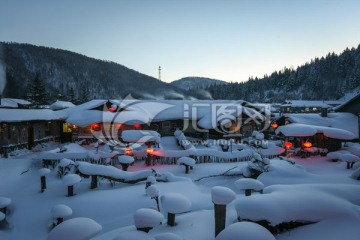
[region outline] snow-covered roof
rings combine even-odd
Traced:
[[[110,100],[111,103],[119,106],[122,111],[118,112],[114,112],[91,110],[106,103],[108,100],[94,100],[89,102],[72,108],[66,109],[61,111],[61,115],[65,117],[69,123],[84,127],[96,122],[127,123],[130,124],[155,122],[169,120],[177,120],[182,119],[197,120],[200,127],[207,129],[212,129],[220,124],[212,117],[225,114],[233,119],[243,114],[259,120],[264,120],[264,116],[253,106],[249,103],[242,101],[216,100],[198,100],[194,101],[188,100],[160,100],[156,101],[144,100],[128,100],[120,101]]]
[[[18,108],[20,104],[21,105],[30,105],[32,104],[28,101],[22,99],[6,98],[1,98],[1,102],[0,107],[14,108]]]
[[[282,133],[284,136],[291,137],[303,137],[312,136],[318,133],[322,133],[327,137],[336,139],[347,140],[351,140],[357,138],[356,135],[349,131],[337,128],[327,127],[318,126],[293,123],[295,124],[291,124],[278,127],[275,132],[278,134]]]
[[[283,103],[282,106],[287,107],[313,107],[326,108],[330,108],[335,105],[339,105],[343,103],[343,101],[336,100],[322,101],[316,101],[298,100],[286,100],[284,105]]]
[[[122,132],[121,137],[124,142],[135,142],[139,143],[139,142],[143,143],[150,142],[159,142],[161,141],[161,137],[159,133],[155,131],[149,130],[125,130],[123,131]]]
[[[54,120],[58,120],[62,119],[53,111],[48,109],[0,109],[0,122],[16,122],[31,121],[42,120],[49,121]]]
[[[50,105],[50,109],[55,110],[59,110],[68,108],[76,106],[71,102],[67,101],[61,101],[57,100],[57,101],[53,103]]]

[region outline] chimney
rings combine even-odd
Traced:
[[[327,117],[328,115],[328,108],[321,108],[321,117]]]

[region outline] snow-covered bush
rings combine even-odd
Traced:
[[[159,212],[153,209],[141,208],[136,211],[133,217],[136,228],[141,231],[148,232],[153,228],[159,225],[160,225],[164,218],[164,216]]]
[[[244,173],[246,174],[245,177],[257,178],[260,174],[264,172],[268,172],[268,167],[270,163],[270,160],[266,158],[262,158],[260,154],[256,153],[253,153],[253,156],[248,164],[247,168],[248,168]]]
[[[163,209],[168,213],[168,218],[167,222],[169,226],[175,226],[175,214],[183,213],[189,211],[191,207],[191,201],[185,196],[181,194],[177,193],[169,193],[162,196],[160,197]]]
[[[58,165],[58,168],[57,175],[61,178],[65,175],[69,173],[70,173],[71,169],[71,167],[75,164],[73,163],[75,162],[70,159],[64,158],[62,159],[61,159]]]
[[[156,185],[152,185],[147,188],[146,189],[146,193],[151,199],[155,199],[157,206],[158,211],[160,212],[159,201],[159,191]]]
[[[145,189],[152,185],[156,183],[156,178],[153,176],[148,176],[146,182],[146,184]]]

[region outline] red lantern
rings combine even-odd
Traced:
[[[130,147],[126,147],[124,151],[126,155],[130,155],[132,153],[132,149]]]
[[[154,150],[151,146],[147,146],[149,147],[146,149],[146,151],[148,154],[152,154]]]
[[[118,129],[122,129],[123,125],[121,124],[116,124],[116,128]]]
[[[141,127],[141,125],[139,124],[134,124],[134,128],[136,129],[140,129]]]
[[[112,107],[111,107],[107,110],[110,112],[115,112],[116,109]]]
[[[278,124],[275,122],[270,125],[275,129],[278,127]]]
[[[302,145],[306,148],[311,148],[312,147],[312,143],[308,141],[307,141]]]
[[[92,124],[91,125],[91,129],[97,131],[99,130],[100,126],[98,123],[94,123]]]
[[[73,128],[71,129],[75,129],[79,128],[75,125],[70,126]]]
[[[284,146],[285,144],[285,147],[290,148],[294,145],[290,142],[285,142]]]

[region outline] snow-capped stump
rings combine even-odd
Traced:
[[[265,228],[258,224],[250,222],[240,222],[229,225],[226,229],[219,233],[219,234],[216,238],[216,240],[237,240],[241,239],[248,240],[275,240],[275,237]]]
[[[245,190],[245,196],[250,196],[252,191],[252,190],[257,191],[262,191],[264,187],[264,184],[258,180],[250,178],[241,178],[243,179],[236,180],[234,183],[237,188],[241,190]]]
[[[3,212],[0,212],[0,222],[4,220],[6,216]]]
[[[125,231],[127,232],[122,232],[116,237],[112,239],[115,240],[155,240],[155,238],[154,238],[148,234],[144,232],[140,231]]]
[[[215,230],[215,236],[216,236],[225,228],[226,222],[226,205],[228,204],[236,198],[236,194],[230,189],[226,187],[218,186],[216,186],[211,189],[211,193],[213,204],[214,202]]]
[[[157,234],[153,236],[155,238],[153,239],[160,240],[183,240],[183,238],[178,235],[177,235],[173,233],[159,233],[161,234]]]
[[[177,162],[180,165],[184,165],[185,167],[185,173],[188,174],[189,170],[190,169],[191,169],[195,166],[196,162],[193,158],[187,157],[182,157],[178,159]]]
[[[152,185],[153,184],[157,183],[156,182],[156,178],[153,176],[148,176],[146,182],[146,184],[145,189]]]
[[[160,212],[159,201],[159,191],[156,185],[152,185],[147,188],[146,189],[146,193],[151,199],[155,199],[157,206],[158,211]]]
[[[11,203],[11,199],[9,198],[4,197],[0,197],[0,212],[4,213],[5,215],[7,212],[7,208]]]
[[[191,207],[191,201],[185,196],[181,194],[175,193],[169,193],[162,196],[160,197],[163,209],[168,213],[168,218],[167,222],[169,226],[175,226],[175,214],[183,213],[189,211]]]
[[[81,177],[79,175],[75,174],[68,174],[64,176],[62,180],[63,184],[65,184],[68,188],[68,194],[67,196],[69,197],[74,195],[73,190],[73,186],[77,183],[81,181]]]
[[[63,240],[67,239],[76,240],[87,240],[93,237],[102,230],[102,226],[93,220],[89,218],[79,217],[80,218],[75,218],[67,220],[56,226],[49,234],[47,240]]]
[[[38,174],[40,175],[41,188],[41,192],[45,192],[44,191],[46,188],[46,175],[50,173],[50,169],[46,168],[42,168],[38,170]]]
[[[148,233],[151,229],[159,225],[160,225],[164,218],[164,216],[159,212],[153,209],[141,208],[136,211],[133,217],[134,219],[135,225],[138,231],[139,230]]]
[[[134,158],[131,156],[126,155],[122,155],[118,157],[118,162],[121,164],[122,168],[123,171],[127,171],[128,168],[130,164],[132,164],[134,162]]]
[[[53,217],[57,222],[54,225],[54,227],[58,225],[63,222],[64,218],[68,217],[72,215],[72,209],[66,205],[62,204],[57,204],[59,205],[55,205],[51,210],[51,213]]]
[[[353,168],[353,167],[355,163],[360,161],[360,158],[357,156],[350,153],[344,153],[346,154],[341,154],[340,156],[340,160],[347,163],[347,169],[349,169]]]
[[[338,161],[339,160],[341,155],[342,155],[342,153],[338,151],[333,152],[327,153],[327,154],[326,156],[332,160],[334,162]]]

